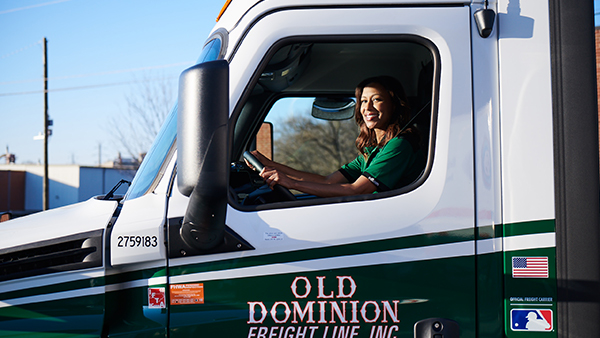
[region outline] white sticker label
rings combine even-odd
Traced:
[[[265,232],[264,235],[264,240],[267,241],[280,241],[284,239],[284,235],[283,232]]]

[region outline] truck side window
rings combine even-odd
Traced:
[[[328,175],[355,159],[359,153],[355,145],[359,131],[354,118],[355,96],[355,86],[366,78],[383,75],[394,77],[402,83],[411,109],[410,120],[405,126],[418,130],[421,138],[414,147],[426,155],[428,163],[432,161],[432,118],[434,114],[433,104],[435,60],[434,50],[423,41],[413,38],[407,38],[388,42],[349,42],[281,43],[266,58],[252,85],[243,98],[244,104],[234,112],[233,163],[230,179],[232,198],[240,208],[263,208],[278,207],[288,199],[271,190],[257,173],[245,166],[241,155],[245,151],[257,149],[270,159],[295,169],[322,175]],[[379,198],[398,194],[415,188],[426,178],[427,169],[414,182],[390,192],[357,197],[319,198],[312,195],[292,190],[296,200],[287,205],[323,203],[360,198]],[[268,128],[260,127],[267,122]]]
[[[322,175],[327,175],[337,170],[343,165],[353,160],[357,155],[357,150],[355,146],[355,139],[358,134],[358,130],[353,118],[353,111],[355,103],[354,98],[341,98],[337,101],[349,106],[350,113],[339,119],[326,120],[322,118],[315,118],[313,112],[322,107],[319,103],[326,100],[334,101],[333,97],[321,100],[317,97],[282,97],[272,106],[265,120],[271,124],[273,132],[272,159],[276,161],[297,169]],[[257,138],[257,150],[261,149]],[[330,108],[332,115],[335,108]]]

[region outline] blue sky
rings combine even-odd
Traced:
[[[594,9],[595,13],[596,13],[600,12],[600,0],[594,0]],[[598,26],[600,25],[600,15],[595,15],[595,25]]]
[[[43,93],[42,38],[48,38],[49,92],[49,115],[54,122],[53,133],[49,142],[49,163],[54,164],[68,164],[97,165],[100,154],[102,162],[115,159],[120,150],[125,153],[111,137],[111,117],[118,117],[127,112],[126,96],[135,95],[136,81],[142,78],[167,77],[175,87],[179,73],[196,60],[205,41],[225,0],[0,0],[0,153],[4,153],[7,146],[17,156],[17,163],[37,163],[43,161],[43,142],[32,138],[43,130]],[[596,11],[600,11],[600,0],[594,0]]]
[[[176,86],[178,75],[196,60],[225,0],[162,0],[1,0],[0,8],[0,154],[4,154],[6,147],[17,156],[17,163],[43,162],[43,142],[32,138],[43,130],[43,85],[42,40],[45,36],[48,41],[49,115],[54,122],[53,133],[49,140],[49,164],[70,164],[97,165],[100,148],[102,161],[114,159],[120,149],[110,135],[110,118],[127,112],[126,95],[135,95],[137,81],[143,78],[167,77]]]

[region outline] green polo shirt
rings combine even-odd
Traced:
[[[353,161],[342,166],[339,170],[351,184],[362,175],[366,177],[377,187],[375,192],[382,192],[402,187],[411,183],[417,179],[425,167],[425,158],[420,150],[415,151],[409,141],[403,137],[396,137],[388,142],[383,148],[371,147],[366,148],[367,159],[362,155],[357,156]]]

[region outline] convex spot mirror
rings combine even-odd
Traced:
[[[341,120],[346,120],[353,117],[356,103],[353,98],[340,98],[320,97],[316,97],[313,103],[311,115],[316,118],[330,121]]]

